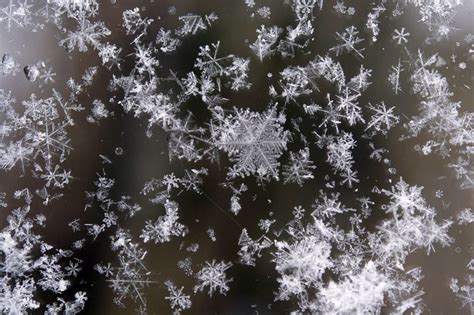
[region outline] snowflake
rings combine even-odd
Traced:
[[[474,269],[474,259],[471,259],[467,267],[468,271],[469,270],[468,274],[465,278],[466,284],[459,286],[459,279],[452,278],[450,284],[450,288],[452,291],[462,303],[462,307],[466,307],[471,313],[474,311],[474,277],[473,273]]]
[[[68,32],[67,37],[59,41],[59,44],[64,47],[69,51],[73,51],[76,46],[80,52],[84,52],[88,51],[88,45],[90,45],[95,49],[100,50],[102,44],[100,41],[101,39],[110,35],[111,31],[107,28],[103,22],[92,22],[87,19],[83,14],[77,21],[79,24],[77,30]]]
[[[173,202],[167,200],[165,204],[166,215],[161,217],[155,222],[147,221],[145,227],[142,232],[141,237],[145,243],[152,240],[156,243],[163,243],[171,241],[171,236],[183,236],[186,234],[186,230],[185,226],[176,221],[179,219],[177,212],[178,210],[177,204]]]
[[[226,68],[223,64],[224,61],[228,60],[233,58],[233,55],[230,55],[222,57],[218,57],[220,42],[211,45],[211,47],[208,45],[200,47],[199,56],[196,60],[195,67],[212,77],[215,76],[221,76],[228,73]]]
[[[13,0],[9,0],[8,5],[0,9],[0,22],[6,23],[7,29],[11,32],[12,26],[16,26],[20,28],[24,28],[31,23],[31,17],[30,19],[31,11],[31,5],[26,2],[22,2],[18,1],[15,5]]]
[[[394,92],[398,95],[398,93],[402,91],[401,87],[400,86],[400,76],[403,70],[402,66],[401,65],[400,58],[396,66],[392,66],[390,72],[388,76],[388,80],[390,83]]]
[[[359,38],[357,28],[352,26],[345,29],[343,33],[336,32],[339,44],[331,48],[330,51],[335,51],[337,56],[338,56],[344,51],[352,52],[356,53],[359,57],[364,58],[362,54],[363,48],[356,48],[355,46],[364,40]]]
[[[256,29],[258,34],[257,39],[250,47],[259,58],[262,62],[264,58],[273,54],[275,50],[275,46],[277,42],[279,36],[282,30],[276,26],[270,28],[266,28],[263,24],[260,29]]]
[[[381,132],[382,134],[386,134],[394,125],[398,123],[399,119],[396,115],[393,114],[394,107],[389,108],[387,109],[385,104],[382,100],[382,102],[377,104],[373,106],[369,104],[369,109],[371,109],[374,113],[371,118],[370,122],[367,125],[366,130],[372,128],[376,130]]]
[[[285,117],[282,113],[277,116],[277,107],[273,106],[263,113],[256,113],[249,110],[234,109],[234,114],[226,117],[220,117],[221,120],[211,126],[212,142],[220,149],[226,152],[232,161],[236,163],[229,171],[228,175],[232,178],[237,177],[243,177],[251,175],[255,175],[263,179],[278,178],[278,170],[279,164],[278,159],[286,148],[288,137],[288,131],[284,130],[282,125],[285,121]]]
[[[184,37],[188,35],[195,35],[198,31],[203,30],[207,30],[208,27],[212,25],[212,23],[218,20],[218,16],[213,12],[203,17],[196,15],[190,14],[179,17],[179,21],[183,24],[176,30],[176,34],[180,36],[180,37]]]
[[[384,301],[384,297],[387,293],[394,285],[386,275],[378,271],[374,263],[370,260],[360,273],[352,275],[338,283],[331,281],[327,286],[322,289],[320,293],[322,308],[323,312],[334,314],[354,314],[379,313]]]
[[[112,249],[118,252],[120,266],[111,269],[96,265],[96,270],[106,275],[112,289],[115,293],[114,302],[118,305],[124,307],[124,300],[128,297],[139,302],[142,307],[146,307],[146,301],[144,297],[144,289],[150,284],[156,282],[149,280],[149,271],[143,261],[147,252],[140,248],[137,243],[132,243],[130,235],[125,230],[118,230],[115,235],[111,237],[112,245]]]
[[[421,194],[422,187],[410,186],[401,178],[398,183],[393,186],[390,191],[386,190],[383,190],[384,194],[390,197],[391,201],[390,205],[387,207],[386,211],[392,213],[396,219],[399,215],[400,209],[404,213],[409,214],[413,214],[417,210],[423,211],[427,207],[424,199]]]
[[[402,27],[401,30],[395,29],[395,32],[394,30],[395,35],[393,35],[393,39],[396,40],[398,45],[402,44],[406,44],[408,41],[407,37],[411,34],[407,32],[405,32],[405,27]]]
[[[333,264],[330,258],[331,246],[327,243],[318,239],[316,236],[309,235],[305,235],[293,243],[289,244],[283,241],[276,243],[277,250],[274,254],[274,261],[276,265],[276,269],[280,276],[278,280],[280,286],[277,298],[279,300],[288,300],[291,295],[300,295],[309,287],[316,287],[322,282],[321,278],[326,270],[332,268]]]
[[[300,150],[297,154],[290,152],[290,156],[288,164],[285,165],[283,169],[284,183],[288,183],[291,182],[296,183],[300,186],[302,186],[304,181],[315,178],[311,171],[316,168],[310,158],[309,149],[305,148],[304,150]]]
[[[192,304],[190,297],[190,296],[183,293],[184,287],[182,287],[178,289],[171,281],[166,281],[165,285],[170,295],[165,297],[165,299],[169,301],[171,309],[172,309],[177,312],[180,312],[185,310],[191,308]]]
[[[206,261],[205,265],[196,275],[197,280],[198,284],[194,288],[194,292],[203,291],[207,286],[209,296],[212,297],[213,293],[217,291],[221,294],[225,295],[229,291],[228,283],[232,281],[232,279],[227,279],[225,271],[230,268],[233,264],[222,262],[217,263],[213,260],[210,262]]]
[[[341,136],[333,139],[327,146],[328,153],[327,156],[327,161],[334,169],[337,173],[338,172],[343,178],[342,184],[347,183],[349,187],[352,187],[352,184],[360,181],[357,178],[357,171],[353,170],[353,166],[354,162],[352,154],[352,150],[356,144],[351,133],[344,132]]]

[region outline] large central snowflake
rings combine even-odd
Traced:
[[[286,148],[288,139],[288,132],[284,130],[282,125],[287,118],[282,114],[277,115],[276,107],[272,107],[263,113],[252,112],[248,110],[234,109],[234,113],[225,117],[222,113],[217,115],[217,122],[211,126],[212,139],[216,142],[212,143],[227,153],[235,165],[229,169],[228,176],[231,178],[255,175],[262,179],[278,178],[278,170],[279,164],[278,159]]]

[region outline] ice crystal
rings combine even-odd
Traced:
[[[226,263],[222,261],[217,264],[215,260],[211,261],[212,262],[207,261],[200,271],[196,275],[197,280],[198,284],[194,288],[194,292],[201,291],[207,289],[210,297],[212,297],[213,293],[217,291],[221,294],[225,295],[229,289],[228,283],[232,281],[232,278],[228,279],[226,275],[226,270],[230,268],[233,265],[230,263]]]
[[[285,150],[288,139],[288,133],[283,129],[282,125],[285,121],[285,115],[277,113],[276,107],[273,106],[265,112],[261,113],[257,113],[246,110],[235,109],[233,114],[225,116],[217,116],[211,130],[213,141],[217,147],[227,153],[235,165],[230,168],[228,174],[230,178],[254,175],[262,179],[279,178],[279,173],[278,169],[279,165],[278,159]]]

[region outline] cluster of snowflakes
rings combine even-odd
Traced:
[[[474,189],[474,115],[454,99],[454,91],[440,70],[448,62],[439,55],[407,48],[411,32],[405,27],[392,30],[392,45],[400,51],[399,63],[387,66],[386,83],[395,95],[409,95],[417,99],[416,114],[409,117],[395,105],[379,99],[366,104],[373,71],[364,57],[375,45],[384,27],[383,20],[400,18],[406,10],[415,10],[419,19],[417,27],[429,34],[424,44],[427,48],[448,41],[454,31],[454,15],[462,4],[460,0],[380,0],[363,4],[370,8],[363,28],[349,24],[357,9],[339,0],[333,4],[322,0],[286,0],[278,4],[294,16],[289,26],[272,25],[272,8],[255,0],[240,0],[250,18],[262,23],[245,45],[245,57],[222,51],[225,39],[200,44],[191,69],[171,69],[166,62],[186,44],[222,22],[216,12],[176,16],[177,28],[162,28],[159,18],[140,8],[123,10],[121,34],[132,47],[110,43],[112,31],[98,17],[102,11],[97,0],[5,0],[0,6],[0,22],[4,31],[40,32],[55,25],[61,46],[67,53],[96,51],[98,64],[87,69],[80,79],[66,81],[67,95],[53,88],[55,70],[45,61],[23,66],[13,52],[3,54],[0,66],[4,77],[24,73],[25,79],[49,92],[42,96],[32,95],[19,103],[14,97],[15,91],[0,90],[0,169],[28,174],[42,183],[39,187],[17,187],[13,196],[0,195],[0,208],[10,209],[7,199],[22,205],[10,211],[0,231],[0,313],[20,314],[39,309],[47,314],[76,314],[85,308],[89,294],[83,291],[71,292],[83,275],[83,261],[74,253],[107,234],[115,257],[108,262],[94,262],[94,269],[113,291],[116,305],[138,309],[143,314],[147,309],[147,290],[155,285],[167,289],[170,309],[177,314],[192,307],[192,296],[206,291],[210,297],[232,291],[232,278],[229,273],[234,265],[254,266],[269,256],[276,272],[274,301],[287,301],[298,313],[377,314],[384,307],[395,314],[424,312],[421,268],[405,268],[407,255],[421,249],[428,254],[455,241],[448,233],[453,225],[474,223],[474,215],[470,208],[460,209],[457,216],[443,220],[437,218],[437,211],[425,201],[421,188],[400,178],[372,189],[371,195],[359,196],[357,209],[344,206],[339,189],[356,190],[363,176],[357,169],[356,149],[363,146],[372,153],[365,157],[387,166],[386,148],[376,148],[374,139],[385,139],[394,131],[401,141],[412,141],[421,155],[440,154],[457,179],[460,189]],[[132,218],[144,208],[127,195],[117,197],[111,193],[117,180],[99,172],[94,191],[85,192],[85,210],[98,212],[100,221],[83,223],[81,217],[66,223],[74,233],[86,232],[67,249],[57,249],[40,236],[47,217],[30,213],[36,198],[46,207],[54,207],[54,201],[63,197],[62,189],[81,176],[65,166],[71,151],[71,135],[81,111],[86,112],[85,122],[98,125],[121,111],[148,121],[147,138],[157,133],[166,133],[169,161],[186,165],[181,174],[171,173],[145,181],[141,194],[162,210],[162,215],[148,219],[137,236],[122,226],[123,220]],[[211,167],[225,171],[225,181],[219,184],[231,193],[226,210],[230,216],[246,216],[242,198],[255,194],[272,182],[300,186],[312,183],[319,169],[326,170],[324,187],[317,187],[311,210],[295,204],[290,222],[277,222],[272,217],[258,221],[259,235],[252,235],[244,226],[235,243],[240,247],[233,263],[215,256],[194,267],[191,255],[199,250],[199,243],[187,246],[188,258],[178,261],[178,269],[196,281],[192,289],[169,280],[159,284],[147,260],[148,249],[193,233],[180,219],[180,194],[186,192],[201,195]],[[258,104],[259,111],[234,103],[225,96],[252,91],[251,69],[276,58],[289,64],[278,74],[269,74],[268,104]],[[332,46],[324,55],[313,55],[312,48],[318,31],[316,14],[342,15],[348,24],[334,34]],[[473,259],[467,264],[467,278],[446,283],[468,311],[474,312]],[[97,73],[109,73],[112,79],[104,89],[115,95],[109,102],[93,99],[84,106],[81,101],[93,87]],[[466,62],[458,63],[461,70],[474,60],[474,35],[468,35],[464,41],[468,48]],[[337,59],[348,58],[358,65],[358,73],[350,77]],[[372,230],[364,224],[376,211],[385,214]],[[54,296],[56,301],[43,305],[39,295]],[[208,228],[209,240],[219,239],[213,228]],[[189,104],[206,113],[197,118]],[[318,165],[314,155],[323,156],[324,165]],[[105,154],[100,156],[104,165],[112,162]],[[167,14],[175,17],[176,7],[170,7]],[[306,62],[295,63],[303,55]]]

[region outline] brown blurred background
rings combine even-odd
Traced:
[[[225,106],[249,107],[255,110],[263,110],[270,101],[266,91],[278,78],[278,73],[288,65],[304,65],[316,55],[325,55],[335,42],[335,33],[353,24],[362,31],[367,54],[362,64],[373,70],[372,84],[360,99],[362,105],[383,100],[408,117],[416,112],[418,100],[409,92],[408,84],[401,95],[395,96],[387,83],[388,70],[405,56],[403,50],[392,43],[393,29],[404,27],[411,33],[407,47],[411,51],[439,52],[449,63],[442,73],[448,78],[456,100],[462,101],[464,110],[472,110],[472,92],[463,86],[473,83],[472,54],[468,56],[464,37],[473,31],[474,1],[466,0],[466,5],[460,7],[455,24],[459,29],[446,40],[430,46],[423,43],[429,33],[413,10],[406,8],[404,16],[394,19],[390,17],[390,10],[383,16],[378,42],[371,44],[365,25],[370,6],[365,2],[345,2],[356,8],[356,14],[350,18],[335,14],[332,1],[324,1],[324,11],[315,11],[315,40],[310,44],[311,54],[290,60],[275,56],[261,63],[247,46],[255,40],[255,30],[260,24],[285,26],[294,24],[294,18],[289,6],[276,1],[257,1],[258,6],[266,5],[272,8],[270,21],[250,17],[243,1],[174,1],[158,0],[154,1],[120,1],[112,6],[109,1],[102,1],[99,17],[113,33],[106,40],[123,48],[121,56],[124,60],[118,73],[128,74],[132,66],[130,36],[125,36],[121,26],[123,9],[138,7],[142,9],[142,14],[155,19],[148,32],[152,42],[158,28],[172,29],[178,25],[178,17],[187,13],[204,14],[215,11],[220,20],[207,31],[185,40],[175,55],[162,57],[160,63],[164,74],[170,66],[181,75],[191,70],[199,46],[220,41],[222,54],[232,53],[242,57],[250,57],[250,80],[253,85],[249,91],[222,95],[230,100]],[[93,85],[79,100],[86,110],[75,115],[76,124],[68,129],[73,150],[64,165],[72,170],[74,181],[62,191],[63,197],[44,207],[37,199],[33,204],[33,212],[46,214],[48,228],[41,233],[52,244],[66,248],[82,236],[72,232],[67,223],[78,217],[82,223],[95,223],[101,218],[96,207],[84,211],[85,191],[93,191],[98,172],[116,180],[113,195],[114,199],[127,194],[144,209],[132,219],[121,220],[120,225],[130,230],[136,242],[146,219],[155,219],[162,214],[162,209],[153,205],[139,193],[145,181],[172,172],[180,176],[189,164],[177,161],[169,162],[166,135],[157,128],[151,138],[146,137],[147,120],[124,113],[120,105],[109,101],[112,95],[107,89],[112,73],[100,66]],[[181,221],[189,227],[190,235],[162,245],[144,244],[148,252],[145,262],[157,283],[147,290],[148,310],[150,314],[170,313],[163,281],[170,279],[190,293],[195,283],[193,277],[186,277],[175,263],[192,255],[194,271],[204,261],[214,259],[236,262],[238,249],[237,242],[243,226],[254,236],[260,235],[257,220],[268,218],[271,211],[277,228],[290,220],[292,207],[302,205],[308,210],[325,183],[324,176],[333,173],[325,161],[325,151],[314,148],[311,153],[316,165],[315,178],[302,187],[271,182],[263,189],[249,180],[249,192],[242,198],[242,212],[232,220],[228,215],[230,192],[219,185],[225,178],[225,160],[220,169],[209,163],[196,164],[211,168],[204,184],[204,195],[184,193],[179,198]],[[357,192],[344,187],[341,192],[344,205],[357,208],[356,196],[369,195],[373,186],[386,187],[401,176],[407,183],[424,187],[424,194],[429,204],[438,209],[438,220],[454,217],[461,209],[474,206],[473,191],[461,191],[453,173],[446,167],[450,160],[434,155],[422,156],[413,150],[413,146],[422,140],[400,142],[401,128],[395,128],[387,138],[374,138],[375,146],[388,149],[389,165],[367,159],[370,149],[361,144],[354,154],[361,182]],[[54,83],[42,86],[29,82],[21,72],[14,76],[0,77],[0,88],[13,91],[18,107],[31,93],[48,98],[53,87],[66,95],[65,82],[71,77],[78,81],[86,68],[100,63],[95,51],[67,53],[57,42],[62,36],[55,26],[47,25],[44,30],[36,32],[19,29],[0,31],[0,54],[11,54],[23,67],[43,59],[52,65],[56,74]],[[191,314],[272,314],[287,313],[295,307],[288,303],[274,302],[273,292],[277,290],[276,276],[270,255],[262,255],[255,268],[234,264],[229,273],[233,281],[226,297],[216,295],[211,299],[202,292],[192,296]],[[460,310],[460,303],[449,289],[450,277],[464,279],[467,264],[473,255],[473,231],[468,226],[454,226],[449,233],[457,241],[449,248],[438,248],[429,256],[420,251],[410,255],[405,268],[423,267],[424,301],[431,314],[469,314],[466,309]],[[134,309],[133,303],[126,309],[120,309],[112,304],[113,295],[104,278],[91,269],[98,262],[113,262],[115,254],[110,251],[108,235],[103,235],[94,242],[86,242],[85,248],[76,255],[85,262],[81,282],[75,286],[88,292],[87,314],[130,314]],[[0,191],[12,195],[14,191],[25,187],[38,188],[41,183],[17,167],[9,172],[1,172]],[[115,115],[94,125],[86,121],[94,99],[102,100]],[[361,63],[344,54],[339,60],[349,77],[357,73]],[[375,205],[369,228],[373,229],[384,217],[380,208]],[[0,210],[0,227],[4,225],[6,216],[19,202],[8,198],[9,208]],[[448,58],[453,54],[457,55],[457,62],[466,61],[469,68],[462,70]],[[199,243],[199,251],[191,255],[179,247],[185,248],[192,243]],[[210,227],[215,229],[217,241],[212,243],[205,231]],[[191,100],[196,111],[205,105],[200,100]],[[99,154],[106,155],[113,163],[103,164]],[[438,189],[445,193],[441,199],[434,195]],[[114,154],[117,147],[123,148],[123,155]],[[397,170],[395,175],[387,173],[390,166]],[[387,3],[386,8],[392,8],[394,3]],[[289,118],[294,109],[288,108]]]

